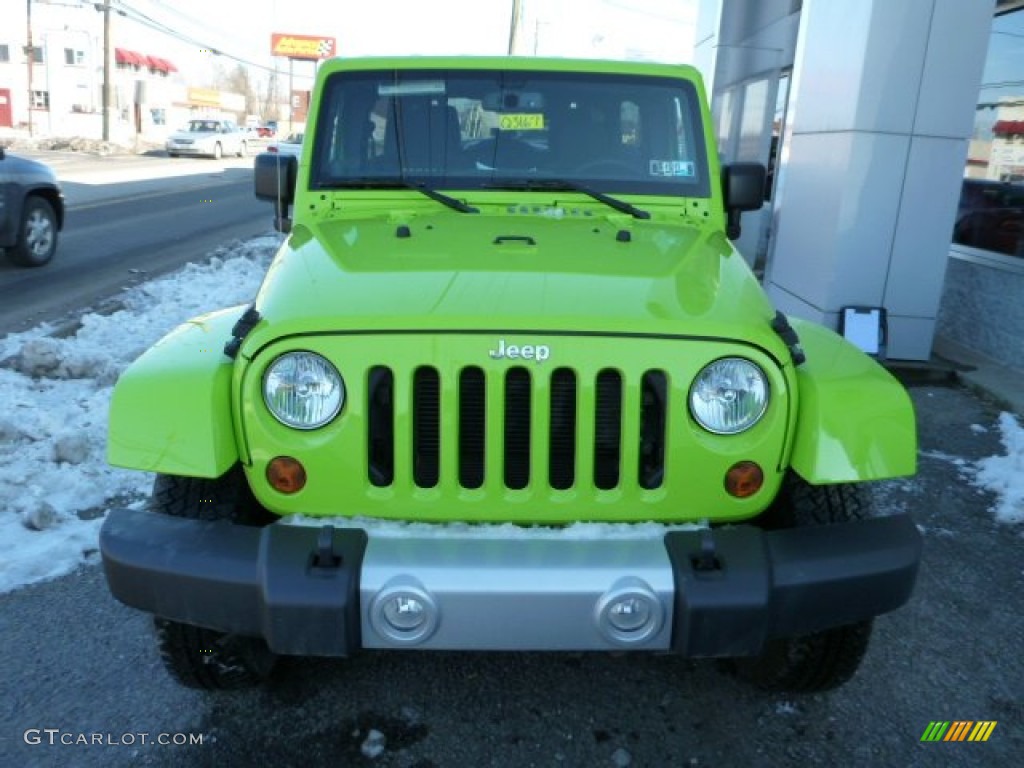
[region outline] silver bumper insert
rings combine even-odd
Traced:
[[[661,538],[593,540],[443,538],[431,537],[391,538],[370,536],[359,579],[363,646],[369,648],[408,647],[457,650],[605,650],[629,648],[666,651],[671,645],[674,593],[672,566]]]

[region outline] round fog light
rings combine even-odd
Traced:
[[[395,629],[403,633],[412,631],[421,626],[426,620],[426,609],[422,602],[415,597],[406,595],[398,595],[385,600],[382,610],[384,619]]]
[[[433,598],[417,580],[407,574],[393,578],[385,584],[372,600],[369,612],[370,624],[376,633],[393,644],[410,646],[423,642],[433,634],[439,623],[439,609]]]
[[[651,621],[651,609],[649,604],[645,599],[632,596],[628,596],[610,603],[607,612],[607,616],[611,625],[620,632],[632,634],[644,628]]]
[[[616,582],[598,601],[595,616],[599,631],[611,642],[618,646],[635,645],[651,639],[661,630],[664,620],[664,609],[657,595],[645,581],[636,577],[625,577]]]

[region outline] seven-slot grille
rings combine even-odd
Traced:
[[[667,376],[662,370],[649,370],[632,379],[616,369],[601,369],[592,380],[582,381],[574,369],[563,367],[540,371],[519,366],[496,372],[472,366],[460,369],[446,381],[435,367],[417,367],[407,381],[396,382],[396,372],[385,366],[371,368],[367,380],[367,431],[368,481],[377,488],[394,484],[397,464],[408,463],[408,475],[417,488],[435,488],[442,480],[442,420],[455,419],[453,458],[458,467],[453,476],[460,487],[474,490],[496,480],[487,476],[488,466],[500,473],[500,485],[512,491],[542,484],[556,490],[592,486],[602,491],[628,486],[654,490],[663,484],[665,471]],[[500,463],[489,459],[488,448],[500,451]],[[492,430],[497,430],[501,440],[493,440]],[[396,418],[396,413],[407,413],[408,419]],[[441,403],[455,403],[445,410]]]

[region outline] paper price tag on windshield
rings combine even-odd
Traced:
[[[520,130],[518,131],[544,130],[545,126],[543,114],[535,113],[524,113],[520,114],[504,114],[499,117],[499,129],[505,131]]]

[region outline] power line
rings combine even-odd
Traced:
[[[210,45],[205,42],[179,31],[160,21],[154,19],[136,8],[130,6],[123,0],[112,0],[111,5],[119,14],[130,20],[185,43],[196,46],[197,49],[208,50],[214,54],[222,57],[271,74],[278,73],[275,68],[260,64]],[[312,77],[301,73],[295,76],[306,79],[312,79]]]

